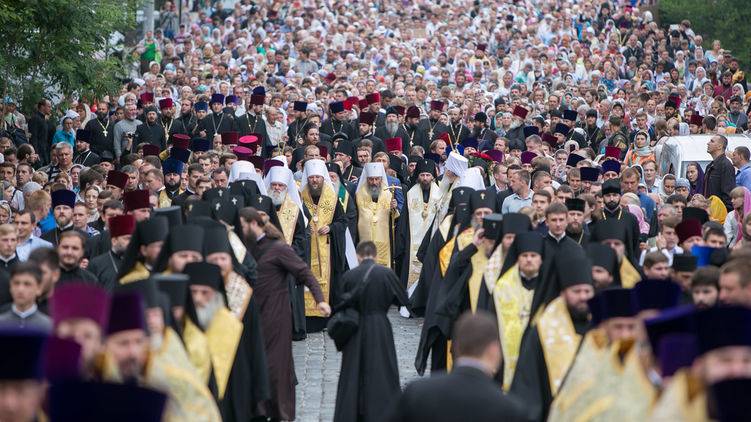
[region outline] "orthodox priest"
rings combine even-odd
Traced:
[[[447,125],[440,121],[440,117],[443,111],[444,104],[442,101],[434,100],[430,102],[430,109],[428,113],[428,118],[420,120],[418,127],[418,132],[420,133],[421,145],[426,151],[429,149],[430,143],[444,133],[448,133],[449,129]],[[452,141],[456,142],[453,138]]]
[[[378,249],[377,263],[392,268],[394,263],[392,259],[394,247],[396,221],[399,217],[399,213],[394,195],[388,188],[385,170],[381,163],[366,163],[359,181],[356,196],[356,201],[358,209],[358,241],[372,241]]]
[[[490,282],[486,279],[489,291],[492,295],[492,306],[497,318],[501,343],[504,359],[502,370],[503,387],[506,391],[510,386],[519,356],[519,350],[524,330],[529,321],[533,295],[539,281],[539,273],[542,262],[543,238],[537,233],[531,231],[529,218],[522,214],[508,214],[503,218],[505,223],[507,219],[517,223],[519,228],[512,228],[504,224],[504,231],[508,230],[527,229],[516,233],[504,266],[510,265],[509,269],[494,281]]]
[[[158,102],[161,113],[160,123],[164,129],[165,136],[167,145],[171,143],[171,135],[178,134],[187,135],[188,133],[181,120],[175,118],[175,106],[173,100],[170,98],[164,98]]]
[[[202,381],[207,384],[219,407],[223,421],[246,421],[260,415],[258,405],[270,397],[269,380],[260,319],[256,308],[247,307],[240,315],[235,315],[230,311],[220,268],[216,265],[202,262],[192,262],[184,265],[183,272],[190,277],[189,285],[190,295],[187,301],[182,333],[186,350]]]
[[[136,223],[118,270],[117,274],[117,278],[120,284],[141,280],[149,277],[153,269],[169,230],[169,223],[167,217],[161,216],[154,216],[146,220]]]
[[[436,231],[448,213],[453,190],[459,185],[461,177],[468,168],[468,159],[453,150],[447,158],[442,177],[439,187],[440,187],[438,208],[436,214],[436,219],[433,223],[432,228],[432,234]]]
[[[275,209],[285,243],[290,246],[301,259],[305,260],[308,253],[306,245],[306,228],[308,220],[304,213],[304,208],[292,172],[287,167],[277,166],[271,168],[265,179],[268,194]],[[288,283],[292,313],[292,334],[293,340],[300,340],[305,338],[305,312],[304,287],[297,284],[293,277],[289,277]]]
[[[325,300],[332,305],[336,305],[339,293],[338,280],[346,269],[345,250],[345,239],[347,224],[346,217],[330,179],[325,163],[319,159],[309,159],[305,163],[301,185],[302,199],[304,206],[307,211],[306,215],[310,215],[309,225],[310,235],[310,258],[309,265],[321,288]],[[305,291],[306,327],[308,332],[314,332],[321,331],[325,326],[326,322],[319,310],[311,292]]]
[[[117,275],[122,264],[123,256],[131,239],[135,226],[135,219],[133,215],[126,214],[124,215],[114,216],[109,219],[109,226],[111,249],[106,252],[91,259],[89,264],[87,270],[94,274],[101,285],[110,291],[114,289],[117,284]]]
[[[267,223],[261,214],[251,209],[248,225],[249,237],[248,241],[256,244],[251,248],[258,265],[258,278],[253,290],[259,303],[272,397],[260,404],[260,414],[275,420],[295,420],[295,389],[296,379],[291,345],[292,321],[289,305],[287,281],[290,276],[304,284],[312,296],[317,310],[323,317],[330,316],[331,310],[324,298],[317,280],[310,269],[291,247],[285,243],[280,232],[271,224]]]
[[[149,144],[158,146],[162,150],[166,149],[167,144],[166,139],[166,130],[159,121],[158,113],[156,107],[150,106],[144,109],[145,120],[141,125],[137,126],[135,134],[135,145],[144,144]]]
[[[246,136],[252,134],[262,138],[262,151],[264,156],[269,156],[271,147],[270,140],[267,130],[265,121],[263,117],[263,111],[265,100],[265,91],[263,87],[256,87],[250,97],[250,106],[248,110],[245,114],[237,119],[237,129],[240,137]]]
[[[436,214],[440,191],[436,181],[436,163],[428,159],[422,159],[417,161],[414,173],[417,177],[417,182],[407,193],[406,204],[407,212],[402,212],[398,222],[396,253],[398,260],[400,279],[410,297],[413,293],[420,275],[422,264],[417,258],[417,252]]]
[[[558,251],[554,259],[556,277],[548,277],[544,282],[554,283],[559,294],[543,308],[541,313],[532,319],[523,337],[515,373],[511,386],[511,391],[518,395],[526,402],[528,411],[527,421],[546,421],[551,402],[556,395],[568,370],[575,358],[581,339],[589,324],[589,318],[587,301],[595,295],[591,274],[591,267],[582,248],[567,247]]]
[[[211,95],[210,105],[212,113],[200,120],[196,132],[194,136],[211,140],[212,144],[217,141],[217,137],[220,137],[221,133],[236,131],[236,123],[233,117],[224,114],[223,109],[224,99],[224,95],[217,93]]]

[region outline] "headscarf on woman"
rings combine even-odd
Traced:
[[[710,215],[710,220],[718,222],[723,225],[728,213],[727,209],[722,200],[720,200],[717,196],[713,195],[709,197],[710,201],[710,210],[709,217]],[[744,198],[745,201],[745,195]]]
[[[648,234],[650,226],[644,219],[644,215],[642,211],[641,207],[633,204],[627,204],[628,211],[636,217],[638,221],[639,226],[639,230],[641,234]]]
[[[694,162],[691,164],[695,164],[697,168],[697,179],[695,184],[693,186],[690,182],[691,189],[690,187],[690,195],[692,196],[697,193],[702,195],[704,191],[703,189],[704,181],[704,172],[701,166],[698,162]]]
[[[734,209],[735,216],[738,226],[738,232],[740,235],[743,231],[743,222],[744,216],[751,213],[751,191],[747,188],[743,186],[744,194],[743,207],[742,214],[739,215],[738,211]]]

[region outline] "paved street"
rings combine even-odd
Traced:
[[[333,342],[326,333],[309,334],[305,341],[293,342],[293,353],[298,381],[297,392],[297,420],[306,422],[321,421],[331,421],[333,417],[341,358],[341,354],[337,352]],[[396,308],[392,308],[388,315],[393,328],[399,365],[400,382],[403,387],[408,380],[415,378],[417,374],[414,368],[414,360],[423,319],[405,319],[400,317]]]

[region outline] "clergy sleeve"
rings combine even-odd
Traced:
[[[294,251],[290,246],[283,244],[282,247],[277,248],[271,253],[277,253],[277,259],[298,282],[304,284],[311,292],[316,303],[324,302],[325,300],[319,284],[317,280],[308,266]]]

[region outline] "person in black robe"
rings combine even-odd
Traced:
[[[447,132],[451,138],[451,142],[455,144],[460,144],[466,138],[470,136],[470,130],[467,126],[462,123],[461,118],[461,112],[460,108],[456,107],[452,107],[449,111],[449,123]]]
[[[318,282],[310,269],[291,247],[284,242],[282,233],[272,225],[266,223],[265,219],[256,209],[251,209],[248,215],[248,242],[258,266],[258,279],[254,287],[254,296],[258,302],[265,347],[271,390],[271,397],[260,404],[260,415],[276,420],[295,420],[295,390],[296,378],[292,353],[292,319],[287,276],[291,275],[311,291],[320,313],[327,317],[331,311],[329,306],[325,301]]]
[[[544,237],[543,250],[543,261],[540,271],[539,280],[540,278],[539,286],[535,290],[531,307],[531,315],[535,315],[540,310],[545,307],[548,303],[559,295],[559,291],[556,284],[552,280],[555,275],[555,259],[559,251],[566,250],[572,250],[583,251],[583,247],[577,241],[566,235],[566,230],[567,209],[564,204],[554,203],[549,206],[546,210],[546,219],[550,225],[547,233]],[[511,267],[504,262],[503,268],[501,273],[504,273]],[[550,222],[554,220],[560,221],[563,214],[563,223],[559,224],[554,224]]]
[[[640,233],[638,219],[626,209],[621,206],[621,187],[620,182],[616,179],[611,179],[604,182],[602,186],[602,193],[604,206],[601,212],[601,216],[600,220],[617,220],[623,226],[625,234],[624,240],[625,250],[625,254],[633,264],[638,262],[640,239]]]
[[[405,154],[409,154],[409,140],[414,138],[414,129],[408,133],[406,126],[399,123],[399,113],[397,109],[393,107],[390,107],[386,110],[384,123],[375,130],[374,136],[381,140],[392,138],[402,138],[402,152]],[[374,155],[375,153],[375,144],[374,142]]]
[[[431,142],[427,137],[430,130],[424,132],[419,129],[420,119],[421,114],[420,109],[416,106],[412,106],[407,109],[404,121],[401,126],[406,136],[402,137],[403,143],[402,141],[403,152],[406,148],[407,152],[414,145],[424,146],[425,151],[429,151],[429,146]]]
[[[352,292],[359,284],[363,284],[360,294],[353,298],[355,307],[359,312],[359,322],[357,330],[343,347],[341,368],[338,385],[334,417],[334,422],[358,421],[370,422],[383,421],[386,405],[399,389],[398,364],[391,325],[386,314],[392,305],[403,306],[408,305],[408,298],[395,273],[389,268],[376,264],[377,252],[375,244],[369,241],[360,243],[357,248],[357,254],[360,265],[344,274],[342,278],[343,292]]]
[[[358,239],[358,231],[357,227],[358,217],[358,211],[355,196],[357,185],[344,179],[342,174],[341,167],[335,162],[328,162],[326,165],[329,175],[345,215],[348,227],[354,243],[356,244]]]
[[[182,272],[190,277],[189,285],[191,294],[186,300],[182,334],[189,356],[197,367],[209,365],[209,374],[208,387],[217,402],[224,421],[249,421],[260,415],[259,403],[270,398],[269,377],[258,303],[252,295],[242,315],[234,315],[229,311],[227,298],[220,268],[212,263],[192,262],[185,265]],[[194,338],[206,337],[206,330],[215,328],[219,311],[225,319],[234,318],[242,324],[240,338],[224,335],[222,339],[225,343],[224,350],[210,357],[202,354],[192,355],[190,346],[195,344]],[[223,364],[230,364],[231,369],[227,380],[219,379],[215,362],[224,359]],[[227,345],[234,346],[234,353],[230,354]],[[226,360],[228,356],[233,357],[231,364]],[[226,325],[220,320],[219,324]]]
[[[504,393],[492,378],[501,365],[502,353],[500,346],[496,319],[492,314],[482,311],[474,315],[467,313],[461,316],[457,322],[453,336],[452,351],[454,366],[449,374],[444,374],[410,383],[397,400],[390,400],[390,410],[385,420],[389,422],[452,422],[456,421],[491,422],[501,421],[508,422],[525,422],[524,404],[516,395]]]
[[[481,248],[486,257],[491,256],[495,242],[495,236],[485,237],[485,229],[479,227],[496,228],[501,229],[500,219],[494,208],[495,200],[494,196],[484,191],[473,191],[471,197],[471,211],[473,215],[478,212],[484,213],[490,210],[489,218],[485,218],[478,224],[477,217],[473,217],[473,224],[474,230],[472,242],[460,250],[456,249],[450,260],[441,288],[438,292],[437,306],[435,310],[437,325],[447,339],[451,338],[453,324],[465,310],[471,309],[471,301],[469,287],[469,278],[477,271],[483,272],[483,268],[475,268],[472,262],[472,258]],[[474,300],[479,299],[479,289],[478,296]],[[484,284],[479,286],[484,289]]]
[[[510,391],[516,394],[525,402],[527,414],[527,421],[544,422],[547,418],[549,409],[554,397],[551,388],[549,375],[537,322],[533,320],[535,313],[533,307],[530,322],[522,337],[519,356]],[[595,294],[591,276],[591,268],[584,250],[580,248],[566,248],[559,251],[555,258],[555,277],[550,277],[542,282],[552,284],[555,294],[555,298],[561,297],[565,303],[574,331],[581,336],[585,333],[589,325],[587,301]],[[587,287],[588,295],[570,295],[566,292],[571,288],[577,288],[583,285]],[[569,321],[563,320],[558,322],[563,324]],[[555,340],[554,337],[546,340]],[[579,348],[577,343],[574,347]]]
[[[433,100],[430,104],[430,109],[428,118],[419,120],[417,129],[421,136],[418,143],[416,140],[409,146],[418,145],[423,147],[426,151],[429,150],[430,144],[433,140],[437,139],[444,133],[448,132],[448,126],[439,120],[444,106],[443,102]]]
[[[144,278],[143,276],[151,273],[161,250],[162,242],[167,238],[170,224],[177,226],[179,222],[175,223],[171,223],[166,216],[153,214],[150,218],[137,223],[132,233],[130,241],[123,255],[116,277],[117,282],[129,275],[133,274],[127,278],[136,280]]]
[[[155,107],[151,106],[144,110],[145,119],[143,123],[136,128],[134,146],[146,143],[158,146],[162,150],[166,149],[167,143],[165,132],[165,128],[160,124],[157,111]]]
[[[237,131],[237,125],[235,120],[232,116],[224,115],[223,110],[224,96],[221,94],[212,94],[210,106],[213,112],[199,121],[198,126],[193,136],[208,139],[213,142],[214,138],[225,132]]]
[[[484,112],[477,112],[473,118],[473,128],[471,136],[477,139],[481,144],[483,141],[487,141],[493,144],[498,136],[494,131],[489,128],[488,117]]]
[[[186,107],[184,106],[190,104],[189,100],[183,99],[183,105],[181,106],[180,115],[177,119],[179,120],[185,130],[185,134],[193,138],[198,125],[198,118],[193,109],[194,107],[203,108],[204,105],[208,105],[204,102],[198,103],[193,107]]]
[[[320,133],[333,137],[334,134],[340,132],[346,133],[349,139],[356,139],[358,131],[346,120],[345,120],[349,112],[344,109],[344,102],[333,102],[329,104],[330,113],[331,117],[323,121],[319,129]]]
[[[109,291],[113,291],[118,283],[117,275],[123,262],[123,257],[130,241],[135,227],[135,218],[131,215],[126,215],[113,216],[109,221],[111,249],[105,253],[98,255],[90,260],[87,270],[96,276],[102,286]]]
[[[93,283],[100,283],[94,274],[80,267],[83,258],[85,241],[84,237],[79,231],[69,230],[62,233],[59,238],[60,244],[56,247],[59,255],[60,276],[55,286],[60,286],[70,282],[83,281]]]
[[[566,235],[575,240],[579,244],[583,246],[588,244],[590,237],[588,225],[584,223],[585,200],[579,198],[567,198],[565,204],[568,210],[568,224],[566,230]]]
[[[76,195],[73,191],[63,189],[52,192],[51,197],[51,206],[56,224],[56,227],[44,233],[39,237],[57,246],[60,238],[63,233],[72,230],[81,233],[84,238],[88,237],[86,233],[74,227],[72,220],[72,214],[76,199]]]
[[[340,278],[347,268],[347,263],[345,254],[346,244],[346,231],[349,221],[340,201],[337,199],[328,233],[329,249],[329,271],[328,302],[333,307],[338,303],[341,292]],[[313,204],[318,206],[323,189],[333,188],[327,185],[326,178],[329,172],[322,160],[313,160],[306,161],[304,175],[308,178],[302,182],[308,182],[302,189],[303,202],[306,214],[311,216],[309,223],[312,231],[318,212],[311,212],[304,200],[307,191]],[[327,319],[309,315],[306,319],[306,332],[320,332],[325,326]],[[314,260],[311,255],[310,261]],[[311,254],[313,253],[311,246]]]
[[[445,370],[447,356],[446,343],[447,339],[440,327],[441,321],[436,311],[440,297],[444,276],[441,269],[440,252],[449,242],[470,225],[471,214],[469,206],[470,196],[474,189],[462,187],[453,191],[449,207],[450,211],[444,219],[448,218],[451,223],[445,236],[440,228],[436,229],[426,251],[432,255],[424,254],[418,249],[418,259],[422,259],[423,266],[417,287],[411,298],[411,303],[421,306],[425,317],[414,365],[419,375],[423,375],[427,365],[428,354],[431,354],[431,375]],[[434,221],[433,225],[443,226],[444,221]],[[418,311],[412,310],[419,316]]]
[[[114,125],[109,118],[109,105],[105,102],[100,102],[96,107],[96,117],[89,120],[86,124],[84,128],[91,133],[90,147],[92,152],[101,157],[114,158],[113,142],[114,138]]]
[[[302,143],[303,129],[308,123],[307,109],[308,103],[304,101],[294,101],[292,114],[295,120],[289,123],[287,132],[288,142],[291,145]]]
[[[90,144],[92,137],[92,132],[85,129],[78,129],[76,132],[75,154],[73,160],[74,164],[79,164],[85,167],[90,167],[101,162],[101,157],[90,149]]]
[[[166,98],[159,101],[160,111],[161,109],[160,123],[164,130],[166,143],[169,144],[172,142],[172,135],[176,134],[189,135],[181,120],[174,117],[175,109],[173,102],[171,98]]]
[[[356,138],[349,138],[352,145],[352,157],[356,160],[356,150],[362,145],[362,141],[366,139],[372,143],[371,159],[377,152],[386,152],[384,141],[384,138],[374,133],[373,121],[375,117],[375,113],[363,112],[360,116],[358,124],[355,130],[360,136]]]
[[[357,183],[362,173],[362,167],[355,166],[356,160],[353,145],[347,141],[340,141],[334,151],[335,158],[343,163],[342,175],[343,179],[353,183]]]
[[[236,119],[236,126],[240,137],[253,134],[262,138],[262,154],[265,158],[270,156],[270,149],[272,146],[267,130],[265,121],[263,117],[263,110],[265,99],[265,95],[256,94],[252,94],[250,100],[251,105],[248,111],[243,115]]]

